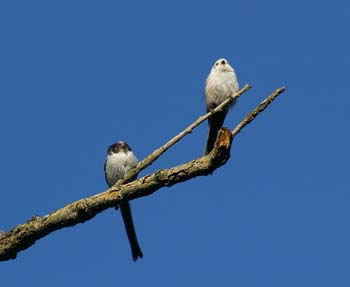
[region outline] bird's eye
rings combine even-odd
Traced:
[[[214,64],[217,66],[220,64],[217,62]]]
[[[223,59],[221,63],[222,65],[226,64],[226,61],[224,60]]]

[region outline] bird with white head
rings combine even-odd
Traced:
[[[239,87],[236,75],[234,70],[226,59],[220,57],[214,64],[206,80],[205,92],[206,106],[206,111],[208,112],[214,109],[234,93],[238,91]],[[236,103],[234,101],[229,108],[222,109],[224,110],[218,112],[208,119],[209,128],[207,140],[205,150],[205,155],[209,154],[213,148],[219,131],[223,125],[224,121],[229,109],[231,107]]]

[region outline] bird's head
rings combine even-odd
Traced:
[[[219,58],[214,64],[212,68],[212,71],[220,71],[224,72],[228,71],[229,72],[233,72],[233,68],[230,65],[228,61],[224,58]]]

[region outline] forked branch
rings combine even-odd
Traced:
[[[260,113],[280,94],[286,89],[283,87],[278,89],[268,97],[255,109],[242,120],[232,132],[226,128],[222,128],[219,134],[213,150],[207,155],[175,167],[158,171],[123,185],[124,182],[151,164],[164,152],[204,121],[214,114],[219,111],[250,88],[248,84],[245,87],[233,95],[214,110],[199,118],[187,128],[151,154],[138,164],[136,168],[130,171],[125,178],[119,181],[112,187],[106,191],[87,198],[82,199],[67,205],[62,208],[42,217],[36,216],[33,217],[25,223],[17,226],[8,232],[0,236],[0,261],[15,259],[18,253],[34,244],[39,239],[59,229],[72,226],[87,221],[106,209],[116,206],[125,200],[130,200],[149,195],[163,187],[167,187],[193,178],[199,176],[207,175],[226,163],[230,156],[230,151],[232,139],[249,123]]]

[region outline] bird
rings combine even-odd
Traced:
[[[113,186],[118,180],[123,178],[127,173],[127,172],[133,168],[137,165],[138,161],[132,150],[126,142],[120,141],[109,146],[107,151],[107,155],[104,166],[105,176],[106,181],[109,187]],[[135,261],[139,258],[143,258],[143,254],[140,247],[138,242],[134,225],[132,215],[130,204],[127,200],[119,205],[130,246],[133,260]],[[130,182],[136,179],[137,175],[128,181]]]
[[[205,93],[206,111],[209,112],[216,108],[219,105],[234,93],[239,90],[239,86],[236,75],[234,70],[229,63],[225,58],[219,58],[214,64],[206,80]],[[208,123],[209,127],[205,150],[204,155],[208,155],[213,148],[219,131],[223,125],[226,116],[229,110],[235,103],[234,101],[230,106],[218,112],[208,119]]]

